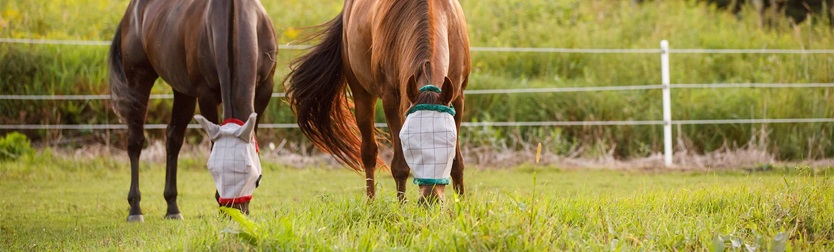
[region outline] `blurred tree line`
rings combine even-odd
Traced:
[[[810,16],[827,17],[824,19],[818,19],[828,21],[830,25],[834,25],[834,19],[830,18],[834,13],[834,0],[696,0],[700,2],[705,2],[716,7],[718,9],[727,10],[737,14],[741,12],[742,8],[748,7],[754,9],[759,15],[761,25],[770,25],[783,19],[787,19],[791,22],[796,23],[800,23],[807,20]],[[646,2],[659,1],[661,0],[632,0],[636,3],[640,4]]]

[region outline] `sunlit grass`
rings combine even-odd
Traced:
[[[202,167],[203,159],[181,161],[179,182],[179,201],[185,221],[163,221],[165,204],[162,196],[164,169],[161,163],[143,163],[140,182],[146,223],[126,223],[129,173],[125,158],[67,159],[42,152],[19,161],[0,163],[0,190],[10,196],[0,199],[1,248],[12,250],[299,250],[378,250],[483,251],[510,250],[514,251],[639,249],[644,250],[706,250],[723,246],[736,249],[751,248],[766,251],[782,247],[817,251],[834,249],[834,183],[830,169],[814,170],[797,167],[781,167],[768,172],[683,173],[679,172],[652,173],[629,171],[569,171],[551,167],[529,165],[521,168],[498,169],[470,168],[466,174],[468,194],[462,199],[447,191],[448,202],[443,206],[422,207],[416,204],[416,186],[408,185],[408,197],[412,200],[403,204],[396,200],[392,178],[384,172],[378,175],[378,199],[369,203],[365,197],[363,178],[347,169],[310,168],[300,169],[274,166],[266,159],[264,179],[252,202],[250,222],[238,223],[221,216],[213,197],[214,190],[211,176]],[[241,239],[240,231],[258,239]]]

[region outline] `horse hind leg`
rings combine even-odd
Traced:
[[[142,149],[145,143],[144,128],[144,120],[151,88],[157,76],[151,73],[135,73],[127,72],[127,80],[136,99],[132,99],[124,101],[116,101],[122,103],[118,106],[120,109],[120,113],[128,128],[128,138],[127,149],[130,162],[131,172],[131,181],[127,199],[130,205],[129,215],[127,219],[128,222],[143,222],[144,218],[140,207],[141,195],[139,188],[139,160]]]
[[[378,148],[376,138],[374,127],[374,122],[376,103],[377,98],[364,90],[360,85],[351,85],[351,89],[354,97],[355,113],[355,118],[361,137],[361,142],[360,150],[364,169],[366,177],[366,193],[370,200],[375,197],[375,169],[377,165]]]
[[[109,65],[111,93],[114,109],[123,121],[127,124],[128,132],[127,147],[131,170],[131,181],[127,199],[130,205],[129,215],[126,221],[133,222],[140,222],[144,220],[140,206],[141,196],[139,189],[139,158],[145,141],[144,132],[144,120],[146,113],[149,96],[153,85],[158,76],[151,65],[144,50],[140,40],[128,31],[122,31],[121,25],[117,31],[110,48]],[[122,39],[123,35],[126,39]]]
[[[174,90],[174,99],[172,115],[167,128],[166,135],[166,156],[167,160],[166,165],[166,173],[164,193],[164,197],[167,203],[167,212],[164,219],[183,219],[176,201],[178,193],[177,186],[177,164],[178,158],[183,142],[184,137],[188,124],[193,117],[196,105],[196,98],[188,96]]]

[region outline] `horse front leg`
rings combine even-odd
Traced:
[[[177,186],[177,172],[178,158],[183,142],[184,137],[188,124],[193,117],[196,105],[196,98],[174,91],[174,99],[172,115],[167,128],[166,135],[166,173],[164,193],[164,197],[167,203],[167,212],[164,219],[184,219],[179,209],[176,201],[178,193]]]
[[[267,106],[272,98],[272,92],[274,85],[274,80],[271,78],[269,78],[264,80],[259,83],[256,89],[254,100],[254,105],[255,113],[257,113],[257,122],[255,130],[257,136],[258,125],[260,124],[261,118],[263,118]]]
[[[402,203],[406,200],[405,196],[406,188],[406,181],[410,173],[410,169],[405,160],[399,136],[403,123],[403,116],[402,111],[400,108],[400,100],[398,95],[386,94],[383,98],[383,105],[387,123],[390,131],[394,153],[394,154],[391,164],[391,171],[396,183],[397,193],[398,198]]]
[[[458,133],[458,137],[456,145],[456,152],[451,171],[451,174],[453,185],[454,190],[457,195],[461,196],[465,193],[464,186],[464,159],[461,153],[460,144],[460,128],[462,120],[464,109],[464,99],[463,94],[456,99],[452,103],[456,111],[454,118],[456,125],[456,129]]]
[[[220,103],[216,100],[210,97],[201,97],[197,100],[199,100],[199,106],[201,115],[209,121],[214,124],[218,124],[219,120],[219,112],[218,107]],[[223,206],[219,202],[220,197],[219,192],[215,191],[214,197],[219,206]],[[212,141],[211,146],[212,150],[214,144]]]

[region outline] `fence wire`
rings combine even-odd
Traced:
[[[651,84],[649,85],[602,86],[594,87],[565,87],[543,88],[501,89],[485,89],[465,90],[463,94],[470,95],[501,94],[553,93],[584,92],[619,91],[651,90],[664,88],[661,84]],[[726,88],[834,88],[834,83],[714,83],[712,84],[671,84],[671,89],[703,89]],[[110,95],[103,95],[0,95],[0,100],[107,100],[111,99]],[[173,94],[152,94],[149,99],[173,99]],[[272,94],[272,98],[282,98],[287,97],[285,93],[276,92]]]
[[[466,90],[466,95],[546,93],[621,91],[650,90],[664,88],[661,84],[639,85],[584,87],[570,87]],[[496,47],[471,47],[472,52],[513,52],[536,53],[579,53],[602,54],[653,54],[664,53],[659,49],[638,49],[573,48]],[[461,126],[466,127],[519,127],[542,126],[572,126],[665,125],[664,121],[655,120],[639,121],[549,121],[527,122],[463,122]],[[834,54],[834,50],[826,49],[669,49],[667,53],[690,54]],[[724,83],[696,84],[670,84],[671,89],[720,88],[833,88],[834,83]],[[807,123],[833,123],[834,118],[794,118],[790,119],[726,119],[704,120],[672,120],[671,125],[737,124]],[[81,124],[75,125],[67,124],[45,125],[23,124],[25,125],[0,125],[0,129],[25,130],[125,130],[128,126],[121,124]],[[45,45],[108,46],[111,41],[67,40],[0,38],[0,43],[36,44]],[[111,97],[105,93],[101,95],[0,95],[0,100],[107,100]],[[265,123],[258,126],[262,128],[285,129],[299,128],[295,123]],[[312,46],[306,45],[279,45],[279,49],[290,50],[306,50]],[[150,99],[173,99],[173,94],[152,94]],[[146,124],[144,129],[166,129],[166,124]],[[286,97],[285,93],[272,93],[273,99]],[[375,127],[387,127],[386,123],[375,123]],[[199,124],[190,124],[187,128],[200,128]]]
[[[462,122],[460,127],[516,127],[569,126],[641,126],[664,125],[664,122],[660,120],[646,120],[644,121],[545,121],[523,122]],[[789,119],[726,119],[704,120],[673,120],[672,125],[696,125],[719,124],[774,124],[797,123],[834,123],[834,118],[791,118]],[[27,124],[23,125],[0,125],[0,130],[124,130],[128,127],[123,124],[58,124],[50,125]],[[297,129],[299,125],[292,123],[261,123],[258,127],[264,129]],[[166,124],[146,124],[143,128],[152,130],[168,128]],[[375,127],[382,128],[387,128],[387,123],[374,123]],[[192,129],[200,128],[199,124],[189,124],[187,128]]]
[[[542,47],[471,47],[469,51],[478,52],[521,52],[544,53],[574,53],[597,54],[657,54],[663,52],[658,48],[632,48],[628,49],[606,48],[564,48]],[[834,54],[834,49],[726,49],[706,49],[693,48],[689,49],[669,49],[668,53],[687,54]],[[0,38],[0,43],[34,44],[47,45],[66,45],[89,46],[108,46],[112,43],[108,41],[76,40],[32,39],[18,38]],[[279,49],[288,50],[305,50],[313,47],[310,45],[279,45]]]

